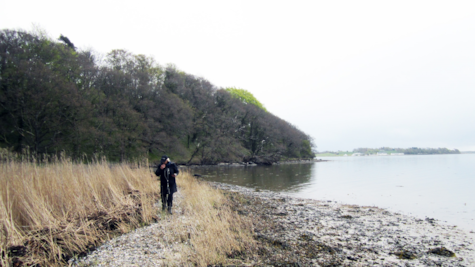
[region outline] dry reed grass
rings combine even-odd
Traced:
[[[124,233],[137,226],[151,222],[156,211],[154,205],[158,195],[158,182],[152,177],[149,168],[137,166],[133,169],[130,164],[110,165],[105,161],[96,162],[91,164],[75,164],[68,160],[59,160],[42,166],[35,163],[10,161],[0,163],[0,235],[1,265],[6,267],[8,262],[21,261],[16,256],[21,256],[24,264],[61,265],[71,257],[94,247],[107,239],[109,234]]]
[[[180,204],[184,216],[180,217],[176,216],[171,220],[164,222],[165,226],[169,231],[163,238],[169,242],[177,242],[182,245],[182,254],[188,257],[182,258],[180,263],[170,261],[170,265],[188,265],[185,263],[192,263],[197,266],[220,265],[224,264],[228,262],[228,257],[234,257],[253,250],[255,247],[255,242],[252,236],[252,223],[250,219],[239,216],[236,212],[231,209],[231,204],[220,190],[210,187],[206,182],[202,182],[196,179],[186,172],[177,179],[179,189],[184,196],[183,200]]]
[[[77,164],[67,160],[58,160],[42,165],[5,159],[0,165],[0,266],[20,265],[58,266],[66,264],[69,258],[83,254],[115,235],[124,233],[158,219],[157,215],[159,184],[148,166],[148,161],[141,164],[118,164],[112,165],[105,161],[100,161],[89,164]],[[182,247],[180,260],[169,263],[171,265],[195,265],[202,266],[225,263],[228,257],[252,249],[254,245],[251,222],[242,218],[232,211],[226,198],[219,190],[214,189],[185,172],[177,180],[180,192],[184,197],[180,204],[184,216],[172,216],[160,221],[168,230],[163,238]]]

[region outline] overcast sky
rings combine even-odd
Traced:
[[[286,120],[313,137],[318,150],[350,150],[360,147],[444,147],[475,151],[475,1],[354,1],[198,1],[194,0],[186,1],[100,1],[0,0],[0,28],[32,30],[37,25],[55,39],[62,33],[81,49],[91,48],[104,54],[114,49],[125,49],[134,53],[152,56],[162,65],[172,63],[185,72],[206,78],[218,87],[232,86],[249,90],[272,113]]]

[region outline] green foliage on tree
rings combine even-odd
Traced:
[[[315,157],[315,153],[312,150],[312,149],[311,145],[310,140],[303,140],[302,142],[300,154],[300,157],[305,158],[313,158]]]
[[[224,89],[229,92],[232,96],[237,98],[241,100],[243,103],[247,104],[251,104],[256,106],[265,111],[267,111],[263,104],[256,99],[253,95],[253,94],[248,91],[244,89],[240,89],[232,87],[227,87],[229,88]]]

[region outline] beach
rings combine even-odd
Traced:
[[[283,263],[292,264],[297,263],[303,266],[475,266],[475,233],[462,230],[454,226],[443,225],[430,218],[423,220],[374,207],[349,205],[328,201],[322,201],[292,197],[269,191],[261,191],[257,192],[253,189],[219,183],[213,183],[216,187],[232,192],[238,192],[250,201],[237,209],[239,211],[253,217],[256,238],[265,246],[269,248],[268,263],[276,265]],[[455,255],[447,253],[443,257],[444,251],[452,251]]]
[[[227,266],[475,266],[475,233],[466,231],[455,226],[445,225],[431,218],[421,219],[388,211],[377,207],[349,205],[332,201],[321,201],[288,196],[280,193],[251,189],[239,186],[213,182],[210,186],[220,189],[228,198],[233,209],[241,216],[251,219],[253,226],[253,234],[256,243],[252,251],[245,251],[232,255],[228,255]],[[158,222],[113,239],[107,242],[85,258],[69,260],[72,265],[82,266],[90,264],[96,266],[187,266],[187,255],[183,255],[182,249],[188,240],[184,239],[178,240],[171,237],[172,233],[166,233],[167,225],[173,224],[174,220],[187,220],[186,215],[180,211],[180,202],[185,196],[178,193],[175,214],[171,216],[163,215]]]

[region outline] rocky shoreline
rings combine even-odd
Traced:
[[[423,220],[373,207],[349,205],[328,201],[321,201],[291,197],[279,193],[256,190],[238,186],[220,183],[210,183],[211,186],[221,189],[228,198],[233,209],[240,215],[251,219],[256,243],[255,249],[229,255],[229,266],[475,266],[475,233],[465,231],[456,227],[439,224],[436,220],[428,218]],[[167,225],[175,220],[186,220],[186,216],[180,211],[180,200],[184,197],[179,192],[176,197],[176,210],[173,216],[160,215],[161,219],[156,223],[111,240],[86,257],[70,261],[71,265],[80,266],[167,266],[186,265],[179,259],[186,259],[188,255],[181,255],[181,244],[167,241],[166,234]]]
[[[226,191],[239,193],[247,202],[236,207],[237,211],[253,218],[256,238],[261,244],[261,249],[266,250],[263,254],[264,264],[279,266],[475,266],[475,233],[465,231],[454,226],[438,224],[436,220],[428,218],[423,220],[378,208],[343,204],[327,201],[321,201],[291,197],[278,193],[266,191],[258,191],[243,187],[219,183],[212,183],[217,187]]]
[[[293,160],[281,161],[273,162],[272,164],[268,164],[258,163],[252,161],[244,162],[234,162],[230,163],[226,162],[220,162],[216,164],[212,165],[193,165],[179,164],[180,167],[189,168],[211,167],[221,166],[224,167],[244,167],[249,166],[270,165],[277,165],[298,164],[310,163],[321,162],[326,162],[330,160],[316,159],[303,159],[301,160]],[[156,166],[151,166],[151,168],[156,168]]]

